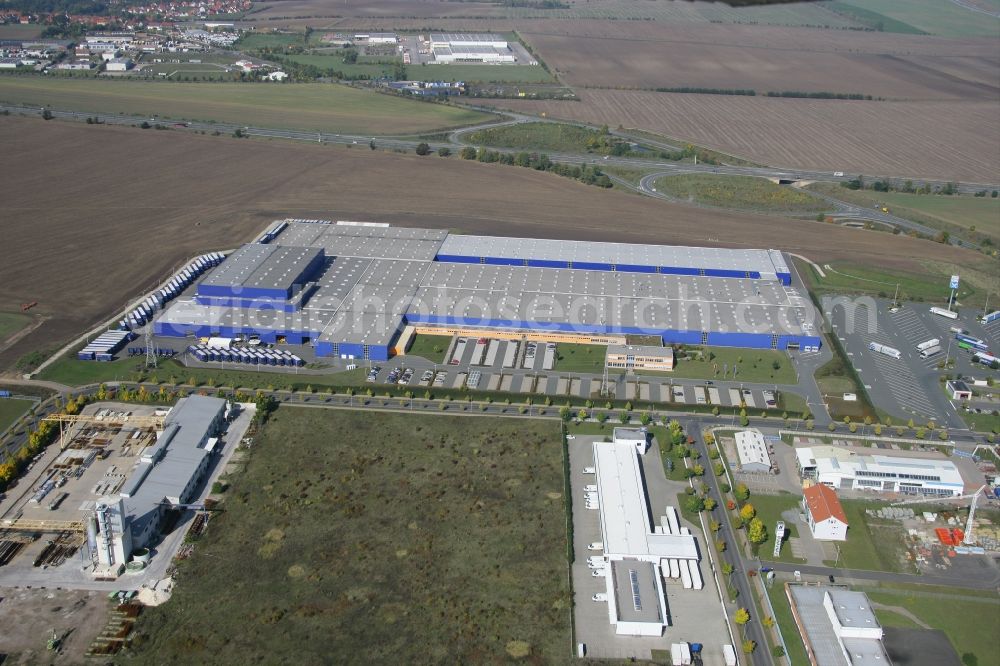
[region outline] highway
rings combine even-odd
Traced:
[[[869,221],[914,232],[932,238],[938,235],[939,230],[884,212],[876,208],[870,208],[842,201],[831,196],[813,192],[809,193],[830,203],[833,207],[832,217],[839,219],[852,219]],[[654,172],[641,178],[637,187],[618,179],[614,180],[649,196],[676,203],[676,199],[656,190],[655,184],[660,178],[685,173],[707,173],[707,169],[698,170],[689,165],[678,165],[677,167]],[[712,173],[732,175],[747,175],[737,173],[732,170],[740,167],[710,167]],[[957,237],[948,239],[951,244],[970,249],[977,249],[975,245]]]
[[[393,137],[257,127],[230,123],[214,123],[120,114],[93,113],[49,108],[53,117],[84,122],[89,117],[108,124],[137,125],[145,121],[151,124],[159,123],[169,128],[232,134],[238,129],[248,136],[253,136],[329,144],[368,144],[373,141],[377,148],[411,150],[421,141]],[[649,158],[624,157],[548,152],[548,157],[553,161],[572,164],[587,164],[661,170],[665,173],[684,172],[758,176],[792,181],[809,180],[832,182],[846,182],[854,178],[857,174],[834,175],[839,172],[768,167],[685,164]],[[533,122],[556,122],[594,128],[580,123],[570,123],[521,114],[505,113],[507,120],[490,122],[453,131],[447,142],[426,142],[434,149],[445,147],[453,150],[469,144],[462,143],[462,136],[487,127]],[[868,174],[867,179],[883,179],[895,186],[901,187],[907,180],[917,187],[928,184],[934,187],[946,186],[950,181],[909,178],[905,176],[882,176]],[[998,184],[959,182],[954,184],[960,193],[973,193],[983,190],[1000,189]],[[40,115],[42,107],[18,105],[0,104],[0,110],[27,115]],[[650,144],[655,143],[644,139],[636,139],[625,133],[611,132],[616,135]],[[494,148],[499,152],[516,154],[523,149]],[[496,110],[469,106],[471,108],[497,114]],[[672,149],[672,145],[656,143],[657,147]]]

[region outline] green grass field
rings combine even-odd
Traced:
[[[305,33],[268,33],[248,32],[234,45],[241,50],[248,51],[268,47],[281,47],[293,45],[305,45]]]
[[[926,624],[945,633],[960,657],[967,653],[975,655],[979,661],[963,663],[977,663],[981,665],[995,663],[996,638],[1000,633],[1000,601],[996,597],[986,598],[965,593],[960,589],[951,589],[950,593],[927,592],[918,586],[910,586],[911,590],[868,589],[864,590],[874,603],[905,608]],[[909,627],[913,622],[894,613],[890,615],[875,611],[881,622],[886,626]]]
[[[441,335],[427,335],[419,334],[414,336],[410,346],[406,353],[408,355],[419,356],[437,364],[443,364],[445,355],[451,340],[451,336]]]
[[[559,343],[556,348],[556,358],[553,369],[558,372],[579,373],[595,373],[600,375],[603,371],[607,347],[602,345]]]
[[[0,398],[0,433],[5,430],[17,419],[31,408],[34,403],[30,400],[7,398]]]
[[[32,321],[29,316],[19,313],[10,313],[0,312],[0,342],[4,339],[27,326]]]
[[[679,200],[705,205],[739,210],[805,214],[828,210],[830,205],[818,198],[800,190],[787,186],[778,185],[766,179],[749,176],[718,176],[706,174],[686,174],[658,179],[655,185],[657,191]]]
[[[824,268],[825,277],[820,277],[813,267],[800,265],[800,273],[811,281],[813,290],[819,295],[830,293],[864,294],[892,299],[898,283],[900,301],[924,301],[936,304],[945,304],[949,295],[947,274],[934,275],[929,272],[923,274],[904,272],[897,270],[892,271],[855,264],[837,262],[829,265],[831,269]],[[985,297],[969,280],[961,280],[958,299],[966,305],[980,305]]]
[[[853,3],[835,1],[826,3],[826,7],[840,15],[848,17],[869,28],[882,32],[906,34],[926,34],[925,32],[913,26],[875,11],[858,6],[859,3]]]
[[[908,573],[917,573],[914,567],[902,563],[901,556],[905,549],[903,542],[905,533],[899,521],[885,521],[867,516],[864,510],[868,508],[876,508],[885,504],[860,500],[842,499],[841,504],[848,519],[849,528],[846,541],[839,544],[840,558],[838,566],[851,569],[872,570]]]
[[[752,495],[749,500],[756,510],[758,516],[766,525],[768,532],[768,540],[760,546],[760,557],[765,560],[774,560],[773,551],[776,522],[782,520],[781,513],[787,510],[793,510],[800,506],[801,497],[788,494],[780,494],[778,495]],[[792,537],[798,537],[798,524],[791,524],[786,521],[786,535],[777,561],[792,563],[804,563],[804,559],[793,557],[791,546],[788,541]],[[731,511],[730,515],[734,515]]]
[[[788,650],[788,660],[793,666],[810,663],[802,640],[792,614],[790,603],[786,594],[783,584],[776,582],[771,585],[765,587],[775,614],[775,619]]]
[[[322,70],[340,71],[344,76],[355,76],[364,75],[374,78],[382,76],[391,76],[394,67],[390,64],[381,64],[360,62],[353,64],[343,62],[343,57],[339,55],[288,55],[283,58],[295,63],[314,66]]]
[[[971,240],[988,237],[996,244],[1000,244],[1000,198],[995,199],[990,196],[978,197],[966,194],[949,196],[929,194],[917,194],[898,192],[877,192],[870,190],[851,190],[828,183],[815,183],[807,188],[855,204],[868,207],[885,206],[894,215]]]
[[[975,414],[959,410],[959,414],[968,426],[977,432],[990,433],[996,433],[1000,434],[1000,416],[988,413]]]
[[[682,358],[683,351],[677,355],[674,371],[667,373],[657,373],[681,378],[704,379],[722,379],[749,382],[761,382],[779,384],[795,384],[798,380],[794,367],[786,352],[774,350],[744,349],[724,347],[689,347],[685,347],[691,358]],[[774,368],[774,363],[778,363],[778,369]]]
[[[439,104],[424,103],[336,84],[273,84],[177,83],[129,80],[94,81],[32,77],[0,77],[0,100],[31,105],[50,105],[56,108],[92,112],[155,115],[160,118],[240,123],[265,127],[368,134],[419,132],[482,122],[491,118],[486,114]]]
[[[231,477],[222,512],[215,515],[191,558],[180,564],[171,601],[145,610],[136,627],[136,641],[115,662],[227,664],[272,662],[276,655],[295,655],[295,663],[328,663],[333,655],[350,655],[349,661],[368,663],[504,663],[521,657],[529,663],[568,664],[573,660],[570,629],[572,608],[566,563],[567,539],[562,447],[558,424],[545,422],[466,417],[381,415],[375,420],[364,412],[279,408],[257,438],[245,470]]]
[[[847,2],[838,2],[837,5],[846,5],[845,10],[849,11],[851,7],[861,10],[855,13],[863,23],[870,25],[881,20],[885,31],[906,32],[900,25],[910,26],[918,31],[945,37],[996,37],[1000,32],[1000,20],[979,12],[975,12],[950,2],[941,2],[937,0],[908,0],[902,3],[895,0],[851,0]],[[879,19],[874,15],[881,15],[885,19]]]

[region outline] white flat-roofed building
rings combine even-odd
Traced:
[[[128,58],[114,58],[106,62],[106,71],[126,71],[132,67],[132,60]]]
[[[499,35],[495,34],[467,33],[431,33],[430,38],[431,48],[446,47],[482,47],[486,46],[498,49],[508,49],[509,45],[508,41]]]
[[[645,433],[638,429],[616,428],[613,442],[595,442],[593,447],[603,545],[603,556],[610,564],[606,582],[610,620],[619,635],[660,636],[667,625],[666,601],[663,589],[661,566],[673,560],[685,566],[699,558],[696,540],[686,529],[675,529],[652,525],[639,456],[639,442],[645,445]],[[673,522],[664,519],[666,526]]]
[[[637,428],[617,427],[613,429],[613,439],[616,444],[629,444],[633,445],[639,454],[645,454],[648,448],[648,431],[644,428]]]
[[[474,62],[492,64],[510,64],[516,61],[514,54],[508,48],[499,48],[488,46],[442,46],[433,48],[434,62],[444,64],[459,62]]]
[[[671,371],[674,367],[674,356],[672,347],[624,345],[609,345],[607,350],[606,359],[607,367],[628,370],[633,369],[642,369],[664,371]]]
[[[867,596],[863,593],[836,588],[799,585],[786,585],[794,618],[808,653],[810,662],[816,666],[890,666],[891,662],[882,642],[883,631],[871,608]]]
[[[761,432],[756,430],[742,430],[735,433],[736,445],[742,471],[764,473],[770,471],[771,465],[766,442]]]
[[[957,467],[950,460],[873,455],[859,455],[852,451],[830,446],[797,448],[796,452],[797,464],[803,479],[811,479],[835,489],[869,490],[877,492],[947,496],[958,496],[964,493],[964,481]]]
[[[371,44],[396,44],[399,40],[396,33],[381,33],[361,33],[354,35],[354,39],[358,41],[365,41]]]

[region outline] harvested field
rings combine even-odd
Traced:
[[[983,182],[995,181],[1000,165],[1000,121],[993,101],[936,102],[881,102],[793,99],[599,90],[580,90],[581,102],[494,100],[495,106],[562,119],[645,129],[772,166],[952,180]]]
[[[907,237],[874,243],[872,233],[810,222],[673,205],[622,192],[601,190],[550,174],[496,164],[373,152],[368,149],[196,135],[178,131],[161,131],[0,116],[0,176],[4,183],[5,261],[0,262],[0,311],[17,312],[22,302],[39,301],[31,313],[48,318],[37,330],[0,354],[0,368],[8,368],[22,353],[64,342],[121,308],[193,254],[247,243],[269,220],[285,217],[376,220],[400,225],[458,229],[469,233],[702,245],[784,248],[822,262],[841,259],[920,270],[922,260],[972,264],[984,261],[982,255]],[[84,155],[103,168],[91,170],[84,180],[72,155]],[[626,226],[609,225],[608,220],[629,220]]]
[[[551,32],[528,27],[521,34],[567,84],[599,87],[751,89],[758,93],[792,91],[861,94],[890,99],[932,100],[937,99],[974,99],[995,100],[1000,94],[1000,83],[996,73],[1000,63],[1000,54],[992,40],[962,41],[898,35],[886,37],[875,33],[865,33],[842,40],[831,38],[830,31],[809,29],[708,25],[686,26],[654,24],[632,27],[618,23],[604,26],[555,26]]]
[[[550,421],[382,413],[376,419],[363,412],[280,407],[257,437],[246,470],[234,477],[221,514],[217,514],[189,560],[182,564],[172,600],[141,615],[134,649],[118,655],[114,663],[214,664],[275,663],[276,655],[293,655],[296,664],[353,663],[388,664],[504,664],[521,657],[531,664],[573,663],[562,442],[558,424]]]
[[[369,0],[359,3],[333,5],[324,0],[281,0],[257,3],[245,19],[266,24],[282,24],[292,19],[312,19],[316,25],[324,18],[366,18],[381,21],[380,26],[401,29],[396,21],[386,25],[387,19],[407,19],[448,18],[465,20],[467,30],[469,19],[497,18],[520,19],[597,19],[631,21],[657,21],[695,23],[752,23],[766,25],[826,26],[831,28],[860,27],[861,23],[848,17],[838,16],[818,3],[799,3],[740,8],[713,2],[675,2],[671,0],[649,0],[641,3],[630,0],[569,0],[570,8],[540,9],[529,7],[510,7],[484,2],[455,2],[447,0]]]

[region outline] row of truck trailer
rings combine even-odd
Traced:
[[[179,295],[196,279],[202,274],[222,262],[225,257],[222,253],[214,252],[197,257],[186,266],[173,275],[164,287],[149,296],[119,322],[119,330],[136,330],[152,319],[153,314],[171,300]]]
[[[253,347],[233,347],[227,348],[211,347],[207,345],[192,345],[186,350],[197,360],[203,362],[224,362],[276,366],[287,366],[300,367],[306,365],[302,358],[285,350],[270,349]]]

